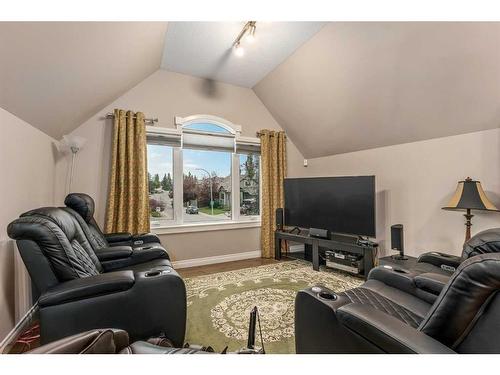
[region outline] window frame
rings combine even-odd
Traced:
[[[181,233],[261,227],[262,200],[262,191],[261,187],[262,179],[262,165],[259,161],[259,215],[245,216],[240,215],[240,155],[237,151],[237,142],[249,143],[260,146],[260,139],[251,137],[241,137],[241,126],[234,124],[229,121],[219,117],[208,115],[194,115],[183,118],[175,117],[175,128],[169,128],[154,126],[146,126],[146,134],[160,134],[172,137],[180,137],[180,146],[172,146],[172,151],[174,196],[173,200],[174,208],[174,219],[157,227],[150,227],[150,230],[158,234]],[[184,171],[183,158],[183,141],[184,127],[196,123],[207,123],[222,127],[227,130],[228,134],[222,133],[199,131],[199,133],[225,137],[229,135],[234,138],[234,148],[231,154],[231,179],[232,183],[231,206],[231,220],[221,221],[193,222],[183,223],[183,175]],[[189,133],[198,132],[189,128]]]

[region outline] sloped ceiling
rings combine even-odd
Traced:
[[[331,23],[322,29],[291,56],[254,87],[256,93],[306,158],[317,157],[465,133],[500,127],[500,23],[408,23]]]
[[[160,67],[164,40],[167,24],[163,22],[82,22],[1,22],[0,27],[0,106],[13,114],[57,139],[71,131],[108,104],[155,71]]]
[[[162,67],[167,70],[251,88],[324,26],[324,22],[258,22],[255,36],[256,40],[252,43],[243,37],[241,44],[245,51],[244,55],[240,57],[233,54],[233,42],[242,29],[246,22],[170,22],[166,38]]]

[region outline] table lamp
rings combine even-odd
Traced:
[[[471,210],[499,211],[491,201],[486,196],[479,181],[475,181],[468,177],[463,181],[459,181],[456,191],[447,205],[441,209],[448,210],[466,210],[465,216],[466,220],[465,224],[466,228],[465,241],[467,242],[471,236],[471,220],[474,215],[471,214]]]

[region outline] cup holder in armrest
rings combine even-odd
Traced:
[[[318,293],[318,297],[325,300],[329,300],[333,301],[337,299],[337,296],[335,294],[325,291],[321,291],[323,292]]]
[[[153,270],[145,272],[144,276],[149,278],[150,277],[154,277],[159,276],[163,274],[166,274],[171,272],[171,270],[166,269],[164,270]]]
[[[407,274],[410,273],[409,271],[404,269],[398,268],[393,268],[393,271],[399,273]]]

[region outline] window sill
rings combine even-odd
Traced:
[[[261,219],[257,220],[233,221],[222,222],[204,223],[175,224],[169,226],[159,227],[155,227],[150,229],[152,233],[159,235],[166,234],[186,233],[199,232],[214,231],[251,228],[256,228],[261,226]]]

